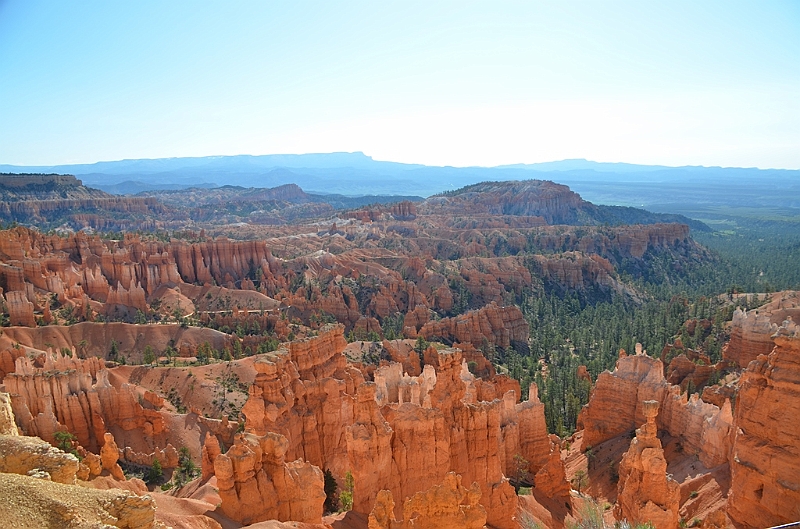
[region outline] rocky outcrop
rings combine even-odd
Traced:
[[[321,523],[325,498],[323,473],[319,468],[299,460],[287,464],[285,459],[290,443],[284,436],[272,432],[262,436],[240,434],[236,436],[233,446],[224,454],[215,457],[214,469],[220,496],[222,502],[220,507],[223,513],[230,518],[246,525],[265,520],[295,521],[313,523]]]
[[[156,507],[153,498],[148,495],[139,496],[134,493],[117,489],[103,490],[64,484],[20,475],[0,473],[0,496],[3,500],[0,504],[0,517],[6,527],[32,527],[53,529],[68,527],[117,527],[121,529],[153,529],[154,525]]]
[[[75,435],[80,445],[91,451],[98,452],[105,443],[106,433],[116,427],[115,433],[122,433],[137,429],[140,434],[155,444],[161,443],[165,447],[167,434],[164,416],[159,410],[143,407],[134,388],[126,383],[117,388],[108,381],[108,372],[98,358],[79,359],[57,353],[44,355],[37,360],[41,367],[37,367],[26,357],[17,358],[15,372],[8,374],[4,380],[12,399],[12,405],[17,423],[23,433],[38,436],[50,442],[55,442],[54,435],[56,431],[66,430]]]
[[[365,384],[359,388],[354,424],[348,429],[347,443],[350,463],[355,482],[354,497],[354,510],[367,514],[371,512],[379,490],[388,489],[394,498],[405,499],[439,483],[448,472],[452,471],[480,484],[488,522],[495,527],[514,527],[513,517],[516,507],[516,496],[513,488],[503,474],[506,449],[503,439],[512,437],[510,431],[528,420],[517,417],[507,417],[508,436],[504,437],[501,429],[505,403],[499,399],[489,402],[469,401],[465,401],[468,384],[461,378],[464,371],[461,352],[455,348],[435,351],[436,376],[416,380],[419,386],[433,383],[433,390],[426,389],[427,398],[413,392],[406,401],[401,378],[389,376],[394,371],[384,370],[379,378],[380,386]],[[395,516],[402,516],[401,506],[395,505]],[[385,403],[380,410],[376,398]],[[393,395],[397,387],[397,401]],[[517,411],[512,405],[511,415]],[[390,381],[397,378],[397,385]]]
[[[327,326],[315,337],[292,343],[287,347],[260,357],[254,364],[257,374],[242,411],[246,417],[245,431],[260,435],[276,431],[290,440],[287,459],[302,459],[322,468],[330,469],[337,476],[343,478],[347,468],[347,453],[345,429],[352,419],[355,392],[363,377],[355,368],[347,367],[342,351],[346,345],[342,326]]]
[[[737,308],[734,313],[731,328],[730,340],[723,349],[723,357],[742,368],[747,368],[748,364],[760,355],[767,355],[772,351],[773,345],[772,336],[786,320],[800,321],[800,293],[792,291],[786,291],[773,294],[770,302],[763,305],[757,309],[748,311]]]
[[[514,392],[510,391],[503,394],[503,408],[501,416],[501,456],[504,474],[514,479],[523,470],[527,475],[528,481],[550,462],[551,451],[559,452],[552,445],[547,430],[544,411],[545,407],[538,397],[538,387],[534,384],[530,385],[527,401],[518,403]],[[557,489],[563,485],[555,481],[547,482],[543,473],[536,486],[545,489]],[[553,479],[557,472],[553,469]]]
[[[558,284],[563,288],[581,290],[598,286],[617,289],[617,281],[613,278],[614,269],[610,262],[597,255],[589,255],[578,252],[568,252],[555,257],[537,255],[532,257],[536,268],[542,278]]]
[[[686,453],[698,455],[702,462],[710,468],[725,463],[728,459],[730,451],[730,433],[732,429],[732,409],[729,402],[723,401],[722,407],[702,401],[697,395],[682,394],[679,386],[670,385],[664,377],[662,361],[644,355],[640,348],[637,355],[620,357],[613,373],[607,371],[600,374],[590,396],[589,403],[581,410],[578,427],[584,430],[583,446],[591,447],[630,431],[644,423],[643,400],[657,401],[663,412],[658,417],[658,426],[680,440],[683,449]]]
[[[580,412],[579,425],[584,431],[583,446],[595,446],[618,435],[631,431],[644,422],[642,402],[646,400],[655,400],[662,403],[667,386],[663,373],[663,363],[644,354],[640,345],[636,355],[620,357],[613,372],[605,371],[598,376],[595,386],[591,392],[589,401]]]
[[[690,396],[686,393],[680,394],[680,386],[670,386],[662,402],[662,411],[659,422],[670,435],[680,439],[682,448],[686,453],[697,456],[708,469],[727,463],[730,455],[733,429],[733,420],[732,407],[729,400],[725,400],[721,407],[705,402],[696,393]]]
[[[678,524],[678,512],[680,505],[680,489],[679,484],[666,475],[667,463],[661,443],[657,436],[656,417],[658,413],[659,403],[654,400],[643,401],[642,407],[646,422],[638,429],[629,449],[624,455],[619,467],[618,497],[614,515],[619,519],[625,519],[631,522],[649,522],[657,529],[674,529]]]
[[[34,305],[28,299],[27,294],[23,291],[11,291],[6,293],[5,298],[6,305],[9,315],[9,320],[12,325],[17,325],[31,327],[35,327],[36,323],[34,315]]]
[[[737,308],[734,313],[731,328],[731,336],[729,341],[723,349],[723,355],[725,359],[735,363],[739,367],[746,368],[749,363],[760,355],[768,355],[774,346],[771,336],[777,331],[778,324],[772,323],[769,315],[760,315],[758,311],[744,311]]]
[[[52,446],[48,443],[36,437],[1,435],[0,440],[0,472],[27,475],[37,471],[51,480],[59,483],[76,484],[76,475],[79,469],[79,462],[77,457]]]
[[[359,387],[354,411],[353,424],[347,427],[347,444],[349,467],[354,478],[353,509],[357,512],[368,514],[375,504],[376,498],[381,490],[388,488],[392,482],[393,462],[392,440],[394,431],[381,413],[376,398],[376,387],[374,383],[364,383]]]
[[[451,472],[446,474],[441,485],[435,485],[427,490],[416,493],[403,504],[403,518],[400,522],[394,519],[395,506],[391,491],[383,490],[379,493],[373,511],[369,514],[368,529],[482,529],[486,521],[486,510],[480,505],[481,489],[477,482],[468,489],[461,484],[461,476]]]
[[[797,418],[800,414],[800,339],[796,326],[791,324],[780,327],[774,338],[775,348],[768,356],[762,355],[750,364],[742,377],[737,401],[731,465],[731,486],[727,512],[731,519],[742,527],[752,528],[779,525],[800,519],[800,433]]]
[[[527,344],[529,332],[529,327],[518,307],[514,306],[508,306],[502,307],[492,303],[482,308],[453,318],[444,318],[438,321],[430,321],[423,325],[418,334],[428,339],[436,337],[452,342],[469,343],[478,349],[486,341],[493,345],[501,347],[508,347],[514,344]]]
[[[216,459],[221,453],[221,448],[217,437],[209,432],[207,432],[202,448],[201,455],[201,475],[203,482],[214,475],[214,463]]]
[[[19,435],[18,429],[15,422],[11,401],[9,394],[0,392],[0,435],[15,436]]]
[[[582,205],[586,203],[566,186],[547,181],[530,180],[522,182],[488,182],[462,188],[457,194],[430,198],[418,207],[421,214],[462,214],[466,211],[476,214],[536,216],[544,218],[549,224],[571,224],[577,220],[577,213]]]
[[[156,450],[148,453],[138,452],[127,446],[120,451],[120,458],[126,462],[149,467],[153,465],[156,458],[163,468],[176,468],[179,464],[179,454],[175,447],[169,442],[165,448]]]

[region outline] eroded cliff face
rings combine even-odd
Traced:
[[[2,435],[0,439],[0,473],[10,473],[24,475],[32,475],[37,474],[45,479],[64,484],[75,484],[79,467],[78,458],[71,454],[64,453],[63,451],[36,437],[20,436],[8,436]]]
[[[797,418],[800,414],[800,337],[794,324],[789,323],[779,328],[774,338],[775,347],[769,355],[761,355],[751,362],[742,377],[737,401],[731,461],[731,489],[728,504],[728,514],[739,526],[751,528],[775,526],[800,519],[800,438]]]
[[[527,344],[529,332],[529,327],[519,308],[515,306],[499,307],[494,302],[480,309],[454,318],[445,318],[438,321],[431,321],[422,326],[418,334],[426,338],[438,337],[450,341],[471,344],[475,347],[480,347],[488,338],[488,343],[502,347],[508,347],[514,344]]]
[[[589,403],[580,411],[579,422],[584,431],[584,445],[593,446],[632,430],[645,421],[641,403],[646,400],[655,400],[660,403],[664,398],[668,386],[663,374],[663,365],[659,360],[649,357],[640,350],[635,355],[621,356],[613,372],[604,372],[599,375],[590,395]]]
[[[43,366],[37,367],[26,357],[17,358],[15,372],[8,374],[4,380],[12,399],[12,404],[19,428],[28,435],[38,436],[50,442],[54,442],[54,432],[64,429],[76,435],[80,444],[95,452],[103,445],[106,431],[113,426],[126,430],[138,429],[151,438],[163,434],[165,430],[164,417],[154,410],[143,408],[133,388],[124,384],[119,390],[111,385],[107,378],[108,372],[98,358],[83,360],[57,354],[45,355]]]
[[[10,394],[0,392],[0,435],[17,436],[19,435],[18,429],[16,425],[10,398]]]
[[[601,372],[591,393],[589,402],[581,411],[578,424],[584,431],[584,446],[594,446],[632,430],[645,422],[642,401],[656,401],[663,412],[658,415],[658,426],[680,441],[683,450],[689,454],[697,455],[706,467],[712,468],[727,462],[729,458],[733,418],[730,402],[725,400],[721,408],[713,404],[702,401],[697,394],[690,395],[681,392],[680,386],[670,385],[664,377],[662,361],[647,356],[641,351],[636,355],[620,357],[614,372]]]
[[[79,232],[66,237],[44,235],[22,228],[0,232],[0,258],[3,262],[0,272],[0,285],[6,292],[10,312],[14,315],[15,324],[35,326],[34,310],[41,310],[36,303],[49,304],[51,300],[43,301],[43,293],[53,294],[59,302],[75,308],[72,314],[85,318],[92,312],[111,317],[132,319],[138,310],[146,313],[148,300],[163,285],[175,287],[189,283],[216,283],[233,287],[233,282],[245,279],[248,273],[260,267],[269,269],[270,254],[263,242],[232,242],[222,238],[205,243],[190,244],[178,241],[167,243],[143,239],[129,234],[120,241],[105,240]],[[254,291],[249,298],[261,296],[251,307],[274,308],[275,301]],[[201,299],[197,288],[188,288]]]
[[[417,377],[403,372],[402,364],[389,362],[373,372],[374,382],[366,382],[360,371],[345,364],[343,325],[323,327],[317,336],[292,343],[285,348],[261,356],[253,364],[257,373],[244,409],[246,436],[239,436],[234,449],[221,456],[217,438],[207,436],[202,453],[204,479],[216,475],[227,513],[248,512],[248,520],[257,520],[256,507],[268,486],[258,484],[250,469],[260,457],[254,443],[264,443],[265,436],[279,436],[287,442],[270,441],[285,460],[299,459],[297,463],[331,471],[341,483],[349,470],[354,478],[353,509],[367,516],[374,509],[380,490],[389,490],[399,502],[440,483],[450,471],[479,484],[488,522],[498,528],[515,527],[516,493],[503,473],[517,471],[517,456],[528,463],[531,476],[538,474],[537,488],[562,492],[567,487],[560,458],[545,430],[544,407],[533,388],[529,402],[517,403],[516,393],[502,377],[477,380],[467,369],[460,349],[431,347],[424,355],[428,362]],[[292,501],[276,488],[277,503]],[[482,395],[502,395],[490,401],[479,400]],[[394,516],[403,516],[400,504]],[[275,472],[284,472],[276,462]]]
[[[487,519],[485,509],[480,504],[481,490],[477,481],[468,489],[461,484],[461,476],[451,472],[446,474],[441,485],[435,485],[424,491],[417,492],[403,504],[403,518],[399,521],[394,519],[395,505],[391,490],[381,490],[378,494],[378,498],[368,520],[368,529],[404,529],[408,528],[429,529],[482,529]]]
[[[746,311],[738,309],[734,312],[730,340],[723,350],[723,357],[727,360],[732,361],[741,368],[747,368],[748,364],[760,355],[768,355],[774,347],[772,337],[784,320],[791,319],[795,321],[800,321],[800,295],[796,292],[780,292],[775,294],[770,302],[754,310]]]
[[[268,433],[263,436],[240,434],[236,436],[233,446],[224,454],[217,455],[214,460],[214,470],[220,495],[222,512],[230,518],[247,525],[265,520],[294,521],[313,523],[321,523],[325,498],[323,472],[318,468],[304,461],[285,462],[290,442],[280,434]]]
[[[328,326],[320,332],[319,336],[291,344],[287,347],[260,357],[254,364],[257,374],[242,412],[246,417],[245,430],[260,436],[273,431],[284,435],[291,441],[287,459],[302,459],[320,467],[331,470],[338,477],[343,478],[347,468],[347,450],[344,429],[352,423],[355,389],[364,379],[359,370],[347,366],[342,352],[346,344],[343,335],[343,326]]]
[[[540,403],[534,385],[528,402],[518,403],[515,391],[506,391],[502,397],[489,401],[479,400],[474,377],[466,368],[460,351],[455,349],[434,350],[437,368],[434,374],[428,364],[420,377],[401,376],[398,368],[390,365],[376,372],[377,386],[368,382],[359,388],[354,424],[348,430],[348,450],[355,480],[354,509],[365,514],[372,510],[378,491],[386,489],[396,498],[406,498],[440,482],[448,471],[480,484],[482,503],[489,524],[496,527],[515,527],[516,494],[505,476],[516,477],[521,470],[539,476],[536,486],[556,494],[568,490],[558,450],[554,450],[547,434],[544,417],[544,405]],[[394,516],[402,517],[401,506],[396,504]],[[522,460],[527,467],[519,469]]]

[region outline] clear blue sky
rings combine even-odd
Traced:
[[[533,2],[399,1],[330,2],[78,1],[0,0],[0,163],[33,164],[79,163],[128,158],[347,151],[363,151],[377,159],[443,165],[491,165],[575,158],[642,163],[800,168],[800,1]]]

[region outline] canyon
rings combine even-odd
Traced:
[[[729,337],[718,363],[676,340],[652,356],[639,345],[630,355],[621,350],[614,370],[591,374],[581,365],[577,375],[592,390],[579,414],[577,430],[561,437],[549,433],[546,407],[536,383],[522,387],[503,358],[528,357],[537,323],[520,308],[531,296],[571,293],[580,304],[617,297],[636,304],[647,296],[631,278],[658,257],[680,266],[710,257],[682,223],[616,224],[608,211],[584,201],[566,187],[546,182],[477,185],[420,202],[373,205],[300,222],[227,227],[222,237],[212,227],[165,236],[129,233],[115,236],[79,232],[44,233],[22,226],[0,231],[0,286],[3,303],[0,366],[0,487],[16,502],[35,497],[30,517],[46,528],[74,519],[134,528],[290,527],[352,529],[483,527],[510,529],[529,522],[560,528],[579,521],[586,507],[596,503],[606,521],[652,522],[655,527],[765,527],[800,519],[796,415],[800,406],[800,295],[779,291],[757,309],[730,308]],[[164,206],[151,196],[112,206],[142,219]],[[286,188],[252,200],[306,201],[300,189]],[[33,218],[66,205],[52,205],[25,213]],[[23,516],[4,505],[0,519]]]

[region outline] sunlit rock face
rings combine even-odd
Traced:
[[[800,341],[796,325],[789,323],[779,328],[774,336],[775,347],[769,355],[761,355],[750,363],[742,377],[736,407],[731,465],[731,488],[728,505],[728,513],[731,519],[743,527],[767,527],[800,520],[800,423],[797,419],[800,415]]]

